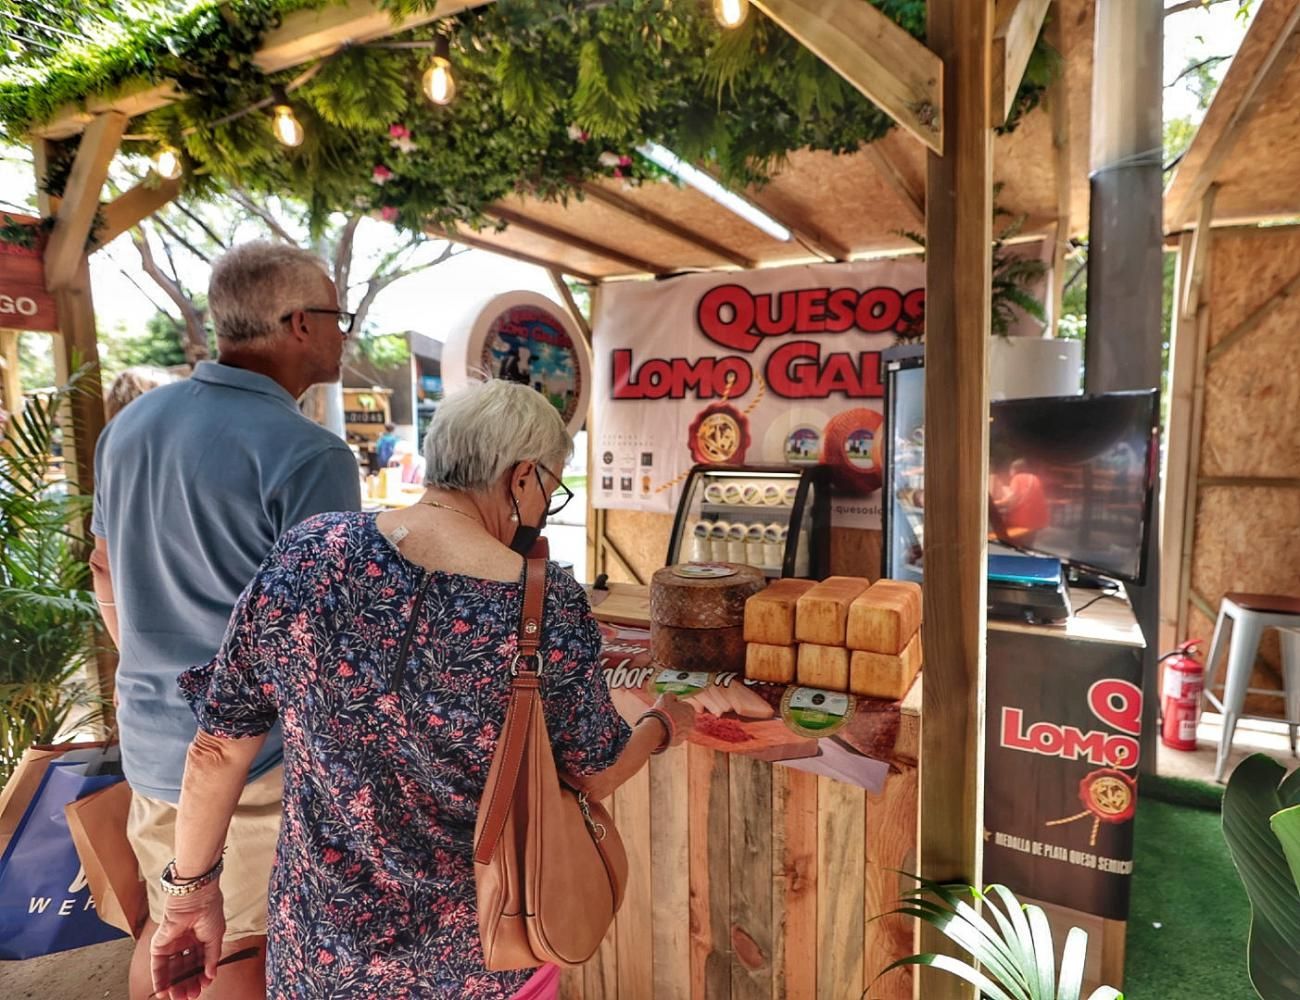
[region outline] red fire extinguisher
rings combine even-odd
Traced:
[[[1198,659],[1200,640],[1193,640],[1184,643],[1175,651],[1160,658],[1164,664],[1162,686],[1162,725],[1161,738],[1164,744],[1174,749],[1188,751],[1196,750],[1196,730],[1200,715],[1204,676],[1204,667]]]

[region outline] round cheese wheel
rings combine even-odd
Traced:
[[[746,646],[743,636],[743,626],[724,628],[678,628],[652,623],[650,631],[651,656],[654,662],[666,668],[688,671],[722,672],[727,671],[742,672],[745,664]]]
[[[883,417],[879,412],[860,406],[838,414],[826,424],[822,445],[822,462],[831,466],[834,487],[843,495],[864,497],[879,489],[882,482],[881,453],[876,441],[882,437]]]
[[[682,629],[722,629],[743,626],[745,600],[767,585],[763,572],[755,567],[724,562],[718,568],[728,570],[726,575],[708,576],[691,567],[697,574],[694,578],[683,577],[678,567],[665,567],[654,574],[650,588],[650,618],[652,623]]]

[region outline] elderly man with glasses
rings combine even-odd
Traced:
[[[354,316],[339,308],[338,292],[319,258],[288,245],[259,242],[237,246],[215,264],[210,280],[209,307],[217,337],[219,360],[199,362],[191,379],[158,388],[136,400],[109,424],[96,447],[92,570],[101,613],[121,656],[116,682],[123,767],[133,793],[127,831],[149,891],[151,918],[161,920],[166,888],[160,880],[174,852],[174,832],[186,751],[196,731],[194,717],[176,686],[181,671],[212,659],[222,641],[233,606],[280,536],[306,518],[327,511],[357,511],[361,505],[357,462],[344,441],[302,415],[296,401],[312,384],[339,380],[343,350]],[[226,860],[224,953],[252,956],[232,963],[211,998],[263,996],[267,885],[281,816],[282,746],[278,730],[268,735],[233,801]],[[148,948],[152,926],[141,936],[131,973],[130,996],[138,1000],[153,994]],[[189,873],[176,870],[177,884]]]

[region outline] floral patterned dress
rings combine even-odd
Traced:
[[[203,731],[229,739],[260,735],[280,719],[284,736],[284,816],[269,894],[268,998],[374,1000],[513,997],[534,971],[486,972],[477,927],[472,840],[478,806],[509,700],[508,662],[515,648],[523,581],[501,582],[436,571],[421,608],[401,689],[390,690],[399,648],[426,571],[402,557],[377,528],[373,514],[339,513],[313,517],[284,535],[241,597],[219,653],[211,663],[185,672],[179,681]],[[600,633],[580,585],[552,564],[548,568],[543,649],[543,709],[558,764],[570,773],[589,776],[613,765],[631,733],[613,706],[598,665]]]

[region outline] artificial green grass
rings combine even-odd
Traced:
[[[1222,788],[1191,781],[1143,777],[1135,823],[1135,859],[1125,967],[1124,997],[1134,1000],[1257,1000],[1247,974],[1246,951],[1251,909],[1222,835],[1220,817]]]

